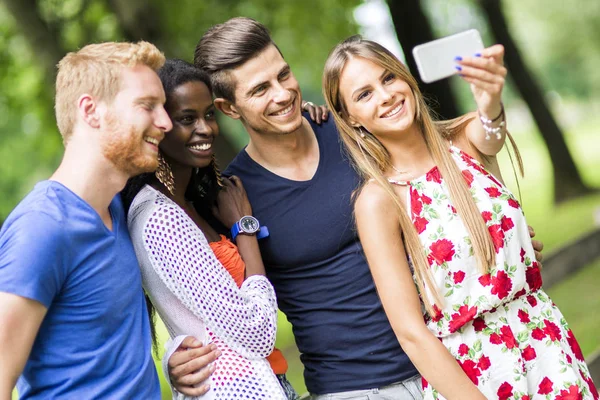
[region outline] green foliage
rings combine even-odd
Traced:
[[[258,20],[266,25],[271,31],[272,35],[303,86],[308,86],[314,91],[320,91],[320,83],[322,68],[328,52],[336,43],[357,31],[352,15],[353,10],[361,0],[344,0],[330,1],[310,0],[298,2],[273,0],[236,1],[228,0],[211,0],[200,2],[193,0],[180,0],[175,7],[169,2],[155,2],[155,6],[159,8],[164,22],[165,38],[172,38],[168,44],[162,47],[167,56],[183,58],[191,61],[195,46],[202,35],[209,27],[235,16],[247,16]]]
[[[158,44],[168,57],[175,57],[192,61],[195,47],[202,35],[212,26],[235,16],[245,16],[256,19],[267,26],[299,82],[305,98],[322,104],[321,88],[320,84],[322,71],[326,57],[335,44],[358,31],[352,15],[353,10],[362,1],[358,0],[344,0],[330,1],[310,0],[299,2],[272,0],[240,1],[230,0],[212,0],[200,2],[193,0],[180,0],[175,8],[168,2],[154,2],[155,6],[159,9],[164,21],[164,37],[170,41]],[[221,118],[219,121],[225,134],[229,135],[240,148],[247,143],[247,137],[240,124],[227,118]]]
[[[56,151],[56,144],[52,137],[52,133],[48,136],[42,130],[42,126],[48,126],[42,122],[51,120],[51,115],[47,110],[49,97],[44,82],[43,69],[35,65],[35,57],[23,38],[18,34],[14,20],[0,7],[0,71],[0,83],[3,89],[0,93],[0,157],[3,161],[0,165],[0,191],[3,195],[0,201],[0,219],[4,218],[27,189],[23,189],[24,183],[30,180],[40,165],[51,163],[53,155]],[[45,103],[37,99],[46,99]]]
[[[501,0],[503,11],[512,35],[518,46],[525,61],[545,90],[558,92],[562,96],[591,100],[597,99],[600,92],[600,51],[598,45],[600,38],[600,2],[585,0],[564,1],[560,0]],[[479,0],[423,0],[424,6],[436,35],[443,36],[472,28],[478,29],[482,34],[485,43],[490,44],[494,42],[478,4]],[[461,93],[461,99],[468,100],[469,94],[464,88],[456,85]],[[508,87],[509,98],[514,98],[514,89]]]
[[[321,101],[320,82],[323,65],[329,51],[338,41],[358,31],[351,13],[361,0],[285,2],[277,0],[209,0],[205,1],[187,0],[168,2],[155,0],[148,4],[159,17],[160,33],[156,43],[167,56],[192,60],[195,46],[202,34],[211,26],[236,16],[247,16],[257,19],[268,26],[301,84],[306,98],[316,102]],[[0,95],[0,156],[3,161],[0,165],[0,190],[3,195],[0,201],[0,221],[4,219],[21,198],[31,189],[36,181],[47,178],[58,165],[62,152],[62,142],[56,126],[53,110],[53,77],[46,76],[46,71],[10,13],[0,3],[0,82],[3,89]],[[88,43],[124,39],[124,34],[116,16],[106,0],[40,0],[36,11],[48,26],[50,35],[54,35],[59,47],[66,51],[78,49]],[[222,133],[230,136],[238,147],[244,146],[247,139],[238,123],[222,121]]]
[[[53,77],[48,77],[35,52],[21,32],[16,22],[4,7],[0,6],[0,70],[4,71],[0,77],[0,82],[4,90],[0,94],[0,156],[3,161],[0,165],[0,190],[3,195],[0,201],[0,221],[4,219],[16,204],[33,186],[37,181],[47,178],[58,165],[62,152],[62,141],[56,126],[53,107]],[[82,1],[73,0],[65,1],[55,1],[48,0],[39,2],[39,13],[57,39],[60,47],[67,49],[75,49],[90,41],[114,40],[119,38],[117,27],[115,23],[107,27],[114,18],[108,14],[108,10],[102,1],[90,1],[84,10]]]
[[[598,158],[599,150],[597,136],[600,120],[588,116],[599,115],[600,71],[600,51],[597,44],[600,39],[600,2],[587,0],[503,0],[504,10],[511,31],[529,65],[546,90],[555,91],[564,99],[577,99],[577,103],[558,117],[567,129],[567,140],[586,181],[597,185],[600,181]],[[195,44],[209,27],[235,16],[247,16],[259,20],[268,26],[303,88],[304,97],[315,102],[321,102],[320,85],[322,68],[328,52],[340,40],[359,31],[351,13],[362,0],[316,0],[294,1],[270,0],[181,0],[171,1],[147,0],[145,6],[152,7],[158,18],[159,37],[155,42],[168,56],[192,60]],[[57,166],[62,153],[61,139],[56,127],[53,110],[53,77],[47,76],[45,68],[10,13],[0,4],[0,116],[0,222],[38,180],[47,178]],[[532,128],[523,126],[522,110],[508,110],[509,120],[526,162],[527,178],[521,181],[524,206],[528,219],[548,248],[554,249],[592,228],[600,197],[593,196],[556,207],[552,203],[550,167],[549,159],[541,141]],[[37,11],[48,25],[58,44],[65,51],[76,49],[88,43],[124,39],[123,29],[107,0],[37,0]],[[598,293],[589,284],[598,281],[598,263],[572,281],[552,289],[551,293],[580,338],[586,353],[597,347],[597,319],[592,316],[582,304],[598,304],[598,296],[573,300],[572,293]],[[474,27],[482,31],[485,43],[493,43],[475,0],[422,0],[436,34],[441,36]],[[289,324],[281,316],[278,343],[288,357],[291,379],[298,390],[304,390],[299,362]],[[238,124],[222,118],[221,131],[232,138],[239,148],[247,141]],[[463,111],[473,109],[473,104],[467,85],[454,77],[452,84],[458,88]],[[508,87],[507,105],[514,104],[514,90]],[[509,166],[504,163],[505,179],[511,181]]]
[[[576,97],[590,99],[597,98],[600,91],[600,51],[598,45],[600,38],[600,2],[586,0],[562,1],[554,0],[542,2],[538,0],[505,0],[504,11],[514,35],[522,49],[523,56],[541,81],[544,87],[555,90],[563,96]]]
[[[353,0],[286,2],[278,0],[181,0],[174,2],[151,0],[144,6],[152,7],[158,18],[159,33],[157,43],[167,56],[192,60],[194,48],[201,35],[212,25],[240,15],[255,18],[268,26],[301,84],[304,98],[321,103],[320,84],[323,63],[330,49],[340,40],[358,31],[353,15],[354,9],[362,0]],[[4,162],[0,166],[0,189],[4,195],[0,201],[0,220],[4,218],[24,194],[29,191],[36,180],[46,177],[58,164],[62,151],[60,135],[56,131],[52,105],[53,77],[47,76],[38,54],[30,46],[9,12],[0,4],[0,81],[3,89],[0,95],[0,153]],[[545,89],[554,93],[554,98],[575,98],[593,101],[600,92],[600,54],[597,43],[600,38],[600,2],[577,0],[572,2],[532,0],[503,0],[504,9],[510,28],[528,63]],[[59,46],[66,51],[76,49],[90,42],[124,39],[123,31],[107,0],[40,0],[36,11],[48,25],[50,34],[55,35]],[[437,35],[445,35],[472,27],[479,28],[487,44],[493,42],[475,0],[424,0],[423,5]],[[221,119],[222,131],[240,148],[247,140],[239,124],[227,119]],[[467,84],[453,78],[452,84],[459,96],[463,112],[472,109],[473,105]],[[513,101],[515,96],[509,80],[507,102]]]

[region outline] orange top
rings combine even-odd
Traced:
[[[221,240],[217,242],[210,242],[209,244],[214,253],[217,258],[230,274],[238,286],[241,287],[245,277],[245,264],[239,253],[237,246],[223,235],[221,235]],[[273,371],[276,375],[284,374],[287,372],[288,366],[287,362],[282,353],[279,349],[275,348],[271,354],[267,358],[267,360],[270,364]]]

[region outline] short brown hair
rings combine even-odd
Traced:
[[[209,73],[215,95],[231,101],[235,101],[235,83],[229,73],[231,69],[237,68],[256,56],[270,45],[274,45],[279,50],[273,41],[267,28],[262,24],[253,19],[245,17],[235,17],[223,23],[212,26],[202,37],[195,48],[194,61],[195,66]]]
[[[119,91],[120,85],[121,67],[132,67],[140,64],[145,65],[156,71],[165,63],[165,57],[153,44],[142,41],[137,43],[115,42],[110,42],[88,45],[76,52],[69,52],[58,64],[58,73],[56,81],[55,110],[58,128],[63,138],[63,143],[67,142],[74,129],[77,112],[77,101],[80,96],[85,93],[92,95],[98,100],[111,101]]]

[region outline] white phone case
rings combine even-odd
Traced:
[[[430,83],[453,75],[457,73],[455,58],[458,57],[473,56],[483,50],[484,46],[479,32],[475,29],[465,31],[413,47],[413,53],[419,73],[423,82]]]

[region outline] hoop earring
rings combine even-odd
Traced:
[[[171,168],[168,162],[166,161],[161,152],[158,152],[158,166],[155,172],[155,176],[162,185],[166,187],[166,188],[173,197],[175,196],[175,184],[174,179]]]
[[[223,187],[223,180],[222,175],[220,169],[216,160],[216,157],[213,153],[212,158],[211,165],[215,175],[217,184],[219,187]]]

